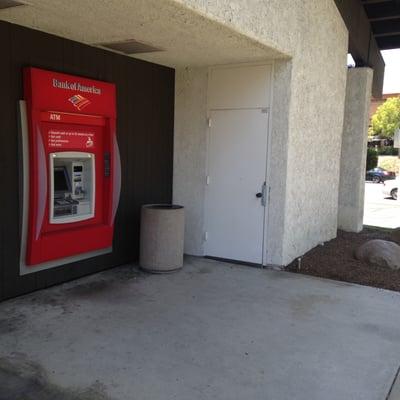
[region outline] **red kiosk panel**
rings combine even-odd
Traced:
[[[24,72],[24,89],[27,106],[29,137],[29,203],[27,249],[25,264],[31,266],[111,247],[112,243],[114,218],[118,204],[120,187],[120,165],[116,134],[116,100],[115,85],[109,83],[33,68],[26,68]]]

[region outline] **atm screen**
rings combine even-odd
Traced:
[[[54,191],[57,192],[71,192],[71,187],[66,167],[62,166],[64,167],[55,167],[54,170]]]

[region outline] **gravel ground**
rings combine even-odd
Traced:
[[[362,244],[367,241],[373,239],[380,239],[392,241],[400,244],[400,231],[369,228],[365,228],[361,233],[350,233],[339,231],[337,238],[313,249],[304,255],[301,260],[300,269],[298,261],[294,262],[287,267],[288,271],[325,278],[381,288],[397,291],[400,291],[400,271],[393,271],[389,269],[374,265],[355,259],[354,254],[355,250]]]

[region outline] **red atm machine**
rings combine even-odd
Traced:
[[[25,265],[31,266],[92,252],[112,247],[114,220],[119,200],[120,184],[120,163],[116,135],[116,92],[114,84],[33,68],[25,68],[24,73],[24,91],[27,111],[29,154],[29,200]]]

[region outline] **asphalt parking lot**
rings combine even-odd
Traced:
[[[375,226],[392,229],[400,227],[400,201],[396,201],[391,198],[385,198],[382,192],[383,188],[383,184],[379,183],[366,182],[365,187],[365,197],[364,220],[364,225]]]

